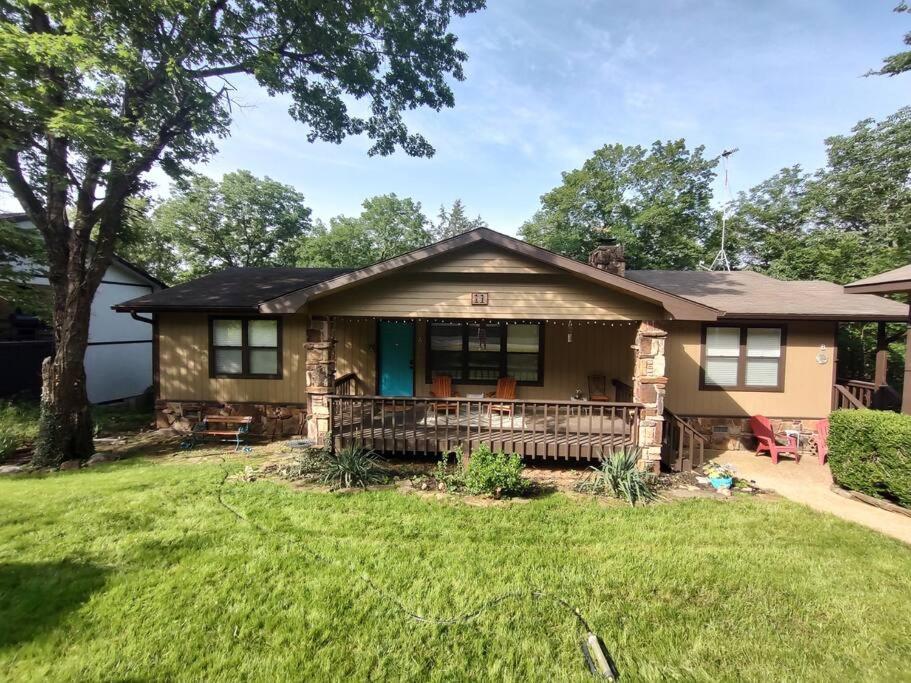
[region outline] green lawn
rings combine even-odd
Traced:
[[[121,463],[87,471],[0,480],[0,680],[434,679],[587,680],[578,644],[582,632],[571,614],[546,601],[510,600],[468,625],[438,626],[414,622],[372,590],[346,565],[353,564],[413,611],[442,617],[471,610],[507,590],[543,587],[577,606],[610,648],[624,680],[908,680],[911,655],[911,548],[871,532],[787,502],[696,500],[632,509],[556,496],[486,508],[387,491],[347,495],[300,493],[266,481],[226,483],[224,499],[276,534],[264,535],[217,505],[222,466],[165,460]],[[331,559],[330,565],[311,557],[311,548]]]

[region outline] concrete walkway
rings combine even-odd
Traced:
[[[737,476],[754,481],[761,488],[773,490],[786,498],[865,526],[911,544],[911,517],[881,509],[868,504],[841,496],[830,489],[833,482],[828,466],[819,464],[815,456],[804,455],[799,464],[789,458],[780,459],[778,465],[773,465],[768,455],[758,456],[749,451],[726,451],[710,457],[717,462],[732,464],[737,470]]]

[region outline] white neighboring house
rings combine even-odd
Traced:
[[[85,360],[88,400],[93,403],[111,402],[140,395],[153,384],[153,326],[112,309],[112,305],[167,287],[163,283],[136,266],[115,255],[97,290],[92,304],[88,345]],[[13,223],[23,229],[35,229],[25,214],[0,214],[0,219]],[[36,277],[31,280],[32,284],[48,286],[47,277]],[[40,363],[37,369],[40,376]]]

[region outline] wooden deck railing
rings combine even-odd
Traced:
[[[359,379],[356,373],[351,372],[340,376],[335,379],[334,386],[334,394],[342,396],[353,396],[359,394]]]
[[[663,443],[663,458],[672,470],[680,472],[689,471],[696,467],[700,467],[704,462],[705,437],[687,422],[670,411],[665,410],[664,436]]]
[[[449,399],[334,395],[329,397],[332,446],[337,448],[354,445],[388,453],[429,454],[448,452],[460,445],[467,454],[481,445],[531,458],[566,460],[597,460],[619,448],[634,446],[637,442],[641,404],[570,401],[521,400],[509,401],[494,399],[454,398]]]
[[[850,379],[837,379],[833,389],[833,407],[837,409],[856,409],[872,407],[877,387],[873,382]]]
[[[867,408],[881,410],[891,410],[898,411],[901,407],[901,396],[888,384],[877,385],[873,382],[863,380],[839,378],[833,388],[833,409],[858,409]]]

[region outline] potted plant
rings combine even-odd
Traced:
[[[736,470],[732,465],[715,463],[709,463],[703,466],[703,471],[708,478],[712,486],[716,489],[720,489],[731,488],[733,484],[733,478]]]

